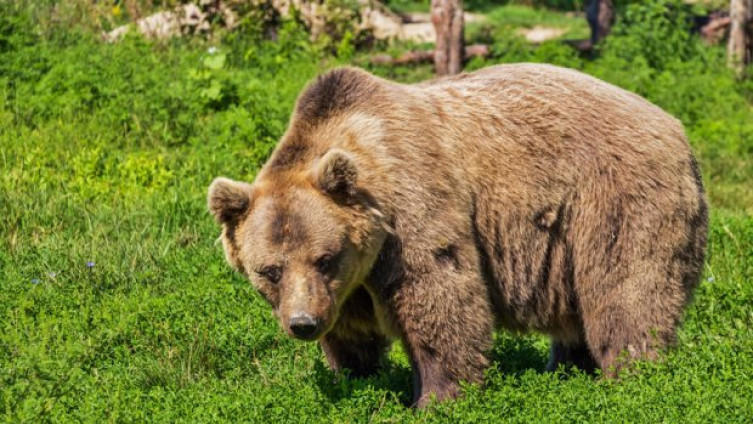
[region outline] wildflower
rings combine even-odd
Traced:
[[[214,46],[210,46],[207,51],[208,54],[211,55],[215,54],[216,53],[218,49]]]
[[[91,261],[87,261],[89,262],[86,262],[86,267],[91,269],[92,268],[95,266],[95,262]]]
[[[707,276],[707,282],[712,283],[716,280],[715,279],[713,276],[709,276],[708,278]]]
[[[31,281],[31,283],[35,285],[39,284],[40,280],[37,278],[32,278]]]
[[[48,273],[48,276],[51,278],[55,278],[57,274],[55,273],[57,272],[52,271]]]

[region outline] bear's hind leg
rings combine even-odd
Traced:
[[[630,307],[618,303],[605,305],[594,312],[584,314],[584,322],[587,342],[594,359],[605,375],[613,376],[632,359],[655,359],[660,352],[674,341],[675,317],[664,311],[651,310],[644,305],[642,308]]]
[[[574,255],[576,259],[574,286],[579,304],[585,339],[595,360],[606,376],[613,376],[633,359],[656,359],[659,353],[674,343],[677,327],[697,281],[703,262],[702,248],[703,236],[697,236],[698,224],[680,210],[670,215],[662,212],[658,206],[645,203],[639,211],[627,208],[625,203],[615,203],[611,211],[604,213],[604,222],[596,215],[588,225],[584,223],[584,228],[591,228],[580,241],[575,243]]]

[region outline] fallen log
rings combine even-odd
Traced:
[[[713,45],[720,43],[728,33],[731,22],[731,19],[728,12],[724,11],[715,11],[707,15],[695,17],[692,29],[693,32],[697,32],[704,42],[708,44]]]
[[[373,56],[368,59],[369,63],[377,65],[399,65],[414,64],[428,62],[432,62],[434,59],[435,50],[419,50],[415,51],[406,52],[396,57],[386,54],[382,54]],[[490,50],[488,45],[480,44],[465,46],[464,56],[464,60],[469,60],[475,57],[480,57],[485,58],[489,56]]]
[[[708,44],[718,44],[723,38],[731,23],[731,18],[727,16],[728,17],[722,17],[714,18],[707,24],[700,29],[701,38]]]

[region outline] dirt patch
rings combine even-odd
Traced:
[[[558,38],[565,34],[567,30],[560,28],[556,28],[539,26],[535,26],[532,28],[521,28],[515,32],[525,37],[527,41],[536,44],[542,43],[549,40]]]

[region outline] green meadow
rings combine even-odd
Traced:
[[[701,166],[711,208],[710,241],[704,275],[674,347],[656,363],[639,363],[616,380],[565,370],[547,374],[548,341],[540,335],[496,334],[485,387],[467,386],[462,398],[420,411],[409,408],[412,386],[409,362],[397,343],[379,375],[363,379],[340,378],[329,371],[318,346],[288,339],[279,329],[271,311],[247,281],[229,269],[217,241],[219,230],[206,207],[206,189],[216,175],[251,181],[285,129],[297,94],[313,76],[337,65],[356,64],[388,78],[409,82],[431,77],[430,65],[392,67],[367,65],[368,52],[343,43],[314,43],[296,22],[284,22],[275,42],[266,40],[253,24],[211,39],[196,37],[156,43],[133,35],[109,45],[85,27],[40,20],[34,2],[0,2],[0,416],[6,422],[560,422],[753,422],[753,78],[737,79],[726,67],[723,47],[705,45],[683,25],[685,12],[672,1],[640,1],[623,8],[612,34],[594,55],[584,56],[557,39],[533,47],[514,30],[539,24],[560,27],[577,36],[588,32],[583,19],[559,11],[507,4],[478,6],[486,21],[468,28],[469,42],[490,43],[492,56],[469,62],[467,69],[512,62],[546,62],[578,69],[644,96],[682,120]],[[399,52],[411,45],[374,46],[377,50]]]

